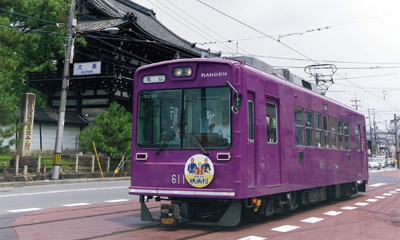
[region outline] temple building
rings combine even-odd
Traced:
[[[152,63],[182,58],[217,57],[221,54],[200,48],[176,35],[157,20],[155,12],[129,0],[78,0],[76,7],[77,24],[73,42],[73,64],[71,64],[66,109],[75,111],[90,122],[101,112],[106,111],[112,102],[117,102],[125,107],[129,112],[132,108],[132,93],[134,72],[141,66]],[[63,62],[59,60],[57,71],[53,72],[29,73],[27,84],[39,90],[48,96],[48,105],[52,108],[59,109]],[[79,41],[82,37],[86,41]]]

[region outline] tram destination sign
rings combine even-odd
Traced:
[[[74,63],[73,71],[73,75],[76,76],[82,75],[86,75],[101,74],[101,61],[97,61],[93,62],[77,63]]]

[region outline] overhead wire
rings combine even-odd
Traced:
[[[279,35],[279,39],[290,36],[295,35],[301,35],[312,32],[316,31],[320,31],[330,29],[336,27],[352,24],[360,22],[367,21],[374,19],[390,16],[395,15],[400,13],[400,12],[397,12],[393,13],[382,15],[364,19],[354,21],[338,24],[325,27],[318,28],[314,29],[307,30],[305,31],[292,33]]]
[[[39,22],[45,23],[50,25],[59,26],[58,23],[53,22],[41,19],[26,15],[22,14],[12,11],[10,11],[6,9],[0,7],[0,11],[8,13],[14,15],[19,16],[25,18],[26,18]]]
[[[304,57],[317,64],[319,64],[320,63],[315,60],[314,60],[302,53],[293,48],[277,39],[243,22],[209,5],[200,0],[196,0],[206,6],[223,15],[233,20],[234,21],[239,23],[263,35],[270,39],[279,43],[291,50]],[[336,74],[339,76],[347,80],[347,81],[372,95],[379,98],[376,94],[373,93],[366,90],[360,86],[347,79],[339,74]],[[388,104],[398,111],[399,111],[399,109],[391,104],[392,103],[387,102]],[[353,68],[348,68],[351,69],[355,69]]]
[[[186,27],[200,36],[207,39],[209,37],[204,36],[203,34],[198,31],[205,32],[201,30],[200,29],[196,30],[186,24],[187,23],[190,24],[192,26],[197,28],[198,27],[188,21],[179,14],[176,14],[176,16],[177,16],[184,20],[186,23],[183,23],[182,21],[173,16],[169,13],[161,8],[158,9],[162,11],[166,14]],[[171,12],[175,12],[174,11],[164,4],[157,0],[154,0],[157,2],[167,9]],[[174,6],[178,9],[185,13],[187,15],[184,11],[177,7],[175,5],[168,1],[168,2]],[[150,0],[146,0],[149,2],[153,4]],[[193,20],[194,18],[190,16]],[[227,50],[226,47],[225,50]],[[223,46],[222,48],[224,48]]]

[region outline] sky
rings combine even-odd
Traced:
[[[333,64],[337,70],[332,77],[334,83],[329,87],[326,96],[348,106],[359,105],[357,109],[367,117],[367,122],[375,119],[377,125],[380,130],[386,129],[390,120],[394,118],[394,114],[400,115],[400,0],[338,0],[332,1],[310,0],[170,0],[132,0],[135,2],[154,11],[158,20],[177,35],[201,48],[209,49],[216,52],[222,51],[222,56],[247,55],[253,56],[277,68],[285,68],[304,79],[315,82],[314,78],[304,71],[307,66],[319,64]],[[328,74],[327,70],[320,70],[319,73]]]

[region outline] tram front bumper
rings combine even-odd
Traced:
[[[178,204],[161,204],[161,212],[160,219],[162,224],[170,225],[177,224],[182,222],[182,218],[180,212],[180,208]]]

